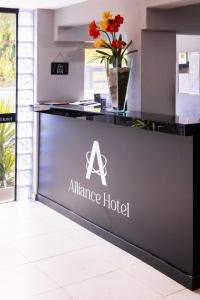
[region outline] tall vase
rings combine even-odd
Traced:
[[[127,90],[129,81],[130,73],[131,68],[129,66],[119,67],[114,67],[110,65],[109,64],[107,71],[108,84],[109,88],[110,96],[111,101],[113,110],[116,110],[120,112],[124,112],[126,110],[127,98]]]

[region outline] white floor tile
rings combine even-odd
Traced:
[[[3,268],[7,268],[14,267],[20,265],[22,265],[28,263],[28,261],[22,253],[15,248],[15,247],[10,244],[6,243],[0,243],[0,270]]]
[[[185,290],[179,292],[169,296],[164,299],[166,300],[200,300],[200,290],[198,290],[194,292],[190,291],[185,289]]]
[[[53,231],[60,230],[76,228],[80,226],[71,221],[60,214],[57,213],[53,210],[49,208],[41,203],[36,201],[34,202],[29,201],[25,204],[18,201],[19,202],[6,203],[0,205],[0,221],[1,227],[6,227],[8,233],[12,233],[13,227],[17,226],[16,230],[17,236],[22,237],[29,236],[29,232],[25,232],[24,236],[24,231],[19,235],[17,229],[22,224],[27,223],[29,229],[32,222],[38,222],[38,227],[36,223],[34,235],[46,233]],[[40,224],[45,224],[44,229]],[[5,231],[0,228],[3,233]]]
[[[71,284],[102,274],[112,271],[118,268],[112,264],[105,259],[100,255],[96,254],[92,247],[87,249],[77,251],[67,254],[58,256],[48,259],[40,261],[35,264],[39,269],[47,274],[56,281],[62,286]]]
[[[65,288],[65,290],[71,294],[76,300],[137,300],[152,300],[161,299],[161,294],[157,293],[152,289],[138,282],[133,278],[127,274],[121,271],[117,271],[95,278]]]
[[[56,230],[54,226],[46,222],[39,219],[33,218],[31,218],[27,220],[22,219],[17,221],[18,220],[10,220],[10,222],[5,222],[0,224],[0,236],[2,241],[8,241],[21,238],[32,237],[39,235],[46,234],[52,232]]]
[[[98,255],[103,257],[109,261],[113,264],[121,268],[124,267],[134,264],[142,263],[141,260],[140,260],[126,252],[108,242],[105,242],[93,248],[93,249]]]
[[[196,292],[191,292],[161,273],[155,270],[134,257],[107,242],[39,202],[28,201],[0,204],[0,299],[5,300],[154,300],[158,299],[173,300],[200,300],[200,290]],[[64,290],[60,286],[65,286]]]
[[[39,217],[35,215],[34,214],[35,208],[39,209],[40,208],[36,205],[33,204],[37,202],[30,201],[26,200],[28,201],[16,201],[8,203],[0,204],[0,224],[1,222],[5,222],[7,221],[8,223],[13,221],[32,218],[33,216]]]
[[[28,298],[21,299],[24,300],[76,300],[70,296],[65,290],[60,288],[60,289],[53,290],[48,292],[44,293]]]
[[[184,289],[184,287],[155,269],[148,265],[144,263],[140,263],[142,264],[133,265],[128,267],[123,270],[129,273],[129,274],[138,280],[146,284],[163,295],[164,296],[171,294]]]
[[[88,247],[88,246],[92,246],[101,244],[106,243],[106,241],[100,237],[86,229],[80,226],[77,228],[75,228],[71,230],[71,234],[75,239],[79,239],[80,243]]]
[[[71,228],[75,229],[78,228],[82,228],[81,226],[67,218],[61,214],[52,209],[38,201],[31,201],[29,205],[21,205],[23,209],[19,210],[19,214],[23,219],[26,215],[27,216],[35,218],[39,218],[44,221],[52,225],[53,225],[54,229],[60,230],[61,229],[66,229]],[[22,211],[26,212],[22,216]]]
[[[27,264],[22,266],[2,271],[0,271],[0,298],[4,300],[11,299],[21,299],[25,297],[33,296],[33,295],[49,291],[49,290],[57,288],[59,286],[47,276],[41,272],[34,266],[30,264]]]
[[[67,230],[40,236],[24,239],[20,239],[13,241],[13,245],[27,257],[29,261],[35,261],[46,258],[69,252],[102,243],[102,240],[96,236],[84,230],[80,230],[74,229],[76,230],[70,229],[72,230]]]

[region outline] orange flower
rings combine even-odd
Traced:
[[[110,11],[105,11],[102,16],[103,20],[103,21],[107,21],[111,19],[112,19],[112,15]]]
[[[89,24],[89,28],[88,32],[89,30],[89,35],[95,39],[98,37],[99,37],[100,33],[100,32],[97,26],[95,21],[94,20]]]
[[[100,22],[99,26],[100,30],[105,31],[106,31],[107,28],[109,23],[108,20],[104,20]]]
[[[106,42],[106,41],[102,39],[98,39],[98,41],[97,39],[94,45],[94,48],[100,48],[105,46]]]

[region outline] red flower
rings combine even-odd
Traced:
[[[95,39],[99,37],[100,33],[100,32],[97,26],[95,21],[93,20],[89,25],[89,35]]]
[[[127,44],[123,41],[119,41],[115,39],[115,40],[112,41],[112,48],[119,49],[121,49]]]
[[[119,15],[117,15],[116,17],[115,15],[115,20],[119,25],[123,24],[124,20],[124,18]]]
[[[119,26],[120,26],[116,20],[115,19],[113,20],[109,20],[109,24],[106,30],[106,31],[111,33],[115,33],[119,31]]]
[[[113,40],[112,43],[111,47],[112,45],[112,48],[118,48],[118,41],[117,40]]]

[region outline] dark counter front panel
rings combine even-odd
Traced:
[[[86,121],[49,114],[40,113],[40,146],[39,169],[39,196],[50,200],[71,211],[125,241],[143,250],[164,263],[188,276],[193,276],[193,264],[193,137],[187,137],[109,125]],[[94,164],[90,173],[90,180],[86,177],[92,155],[92,149],[96,150]],[[97,158],[99,149],[103,172],[101,177],[98,172],[101,168]],[[95,140],[97,148],[93,148]],[[106,183],[101,179],[105,176]]]

